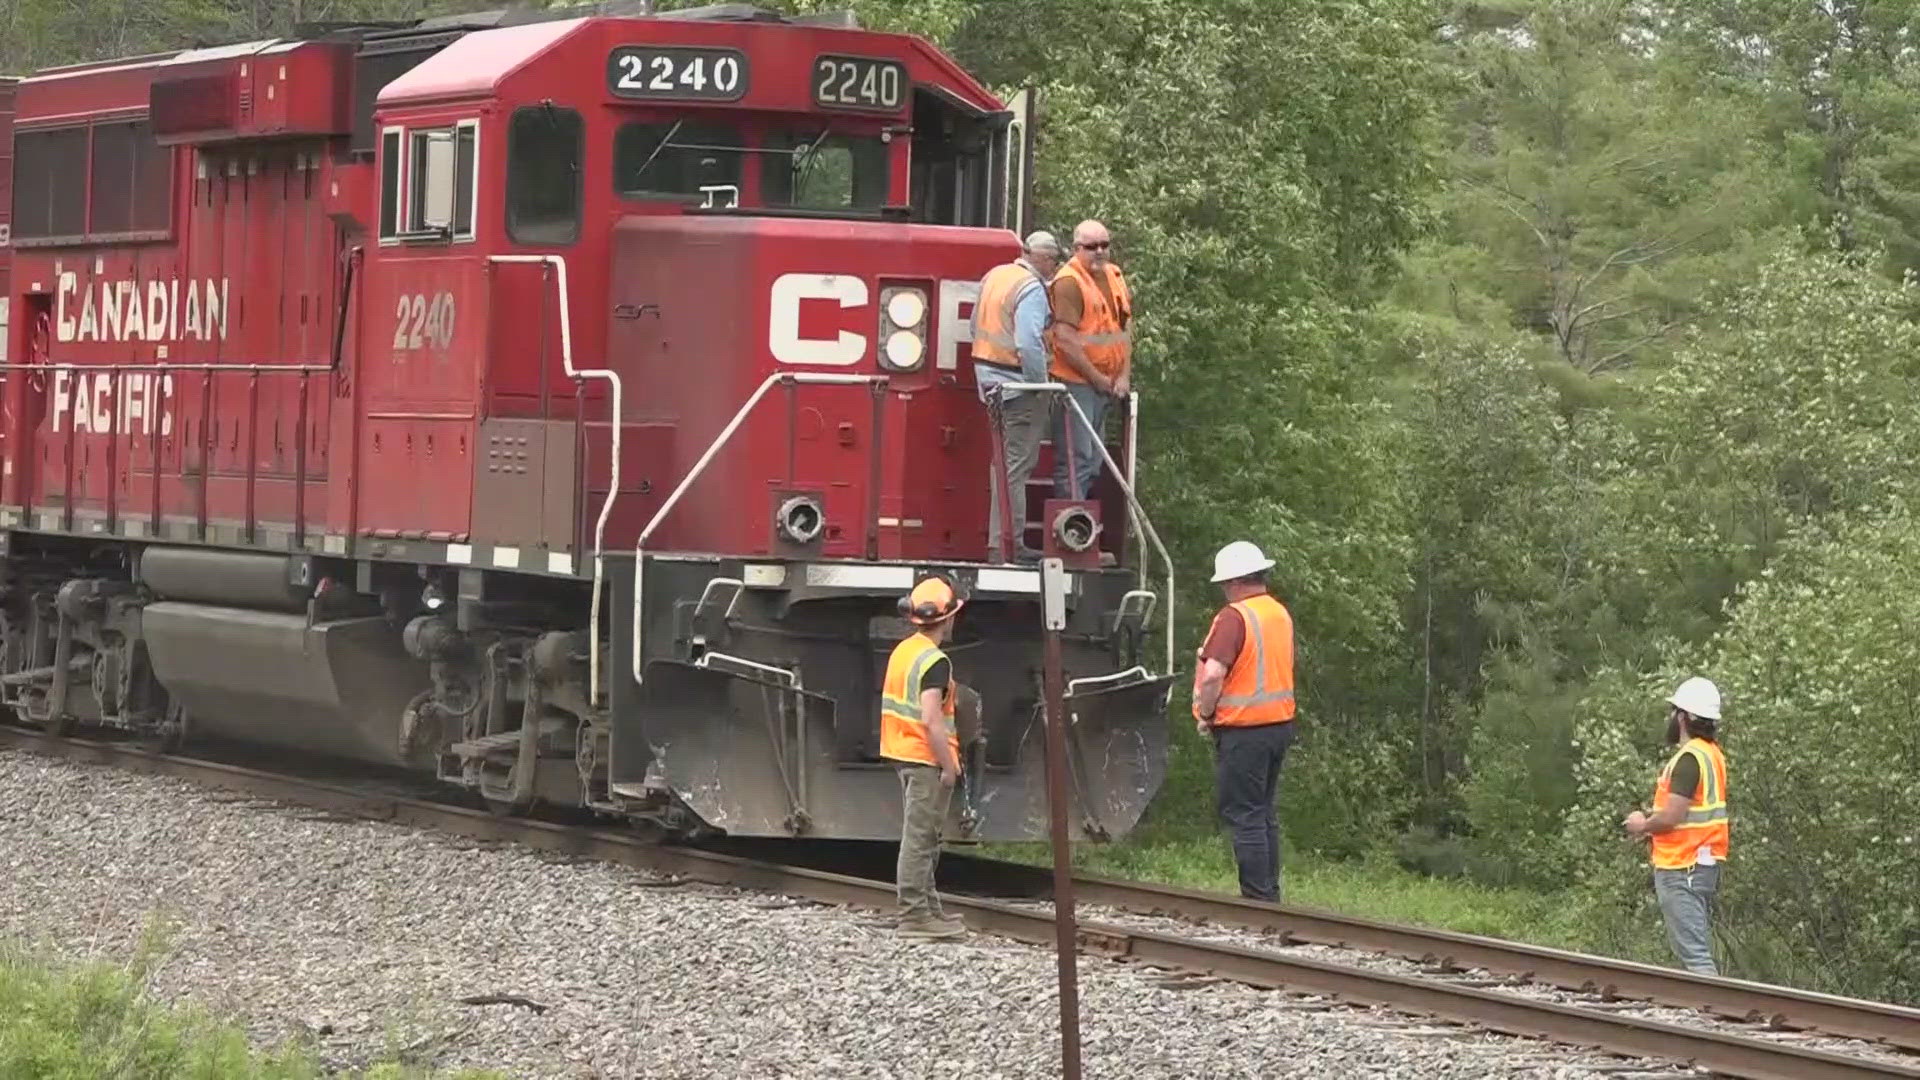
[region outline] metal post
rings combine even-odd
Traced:
[[[1071,853],[1068,830],[1064,688],[1060,637],[1066,623],[1064,566],[1060,558],[1043,558],[1041,565],[1044,635],[1044,673],[1046,708],[1046,775],[1054,872],[1053,889],[1061,1019],[1062,1075],[1066,1080],[1078,1080],[1081,1074],[1077,992],[1076,922],[1072,884]]]

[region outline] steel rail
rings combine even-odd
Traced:
[[[1077,903],[1106,906],[1144,915],[1167,915],[1274,933],[1288,941],[1383,952],[1443,969],[1480,968],[1609,999],[1638,999],[1676,1007],[1702,1009],[1729,1019],[1878,1042],[1920,1052],[1920,1009],[1727,977],[1704,976],[1682,970],[1462,933],[1391,924],[1318,909],[1251,900],[1190,889],[1081,874],[1074,878]],[[1028,889],[1035,897],[1049,891],[1050,877],[1044,867],[949,853],[941,866]]]
[[[1147,965],[1204,972],[1248,984],[1331,995],[1346,1001],[1470,1022],[1495,1031],[1644,1057],[1683,1061],[1718,1072],[1767,1080],[1861,1080],[1865,1078],[1920,1078],[1920,1069],[1763,1040],[1545,1002],[1480,989],[1109,925],[1082,923],[1077,944],[1085,954],[1129,959]],[[686,847],[653,845],[625,833],[507,817],[412,797],[368,792],[224,763],[167,755],[115,743],[61,737],[0,725],[0,745],[203,783],[341,813],[669,873],[704,882],[796,895],[822,902],[884,908],[894,901],[890,883]],[[949,902],[974,928],[1029,943],[1046,945],[1054,935],[1051,915],[992,900],[955,896]]]

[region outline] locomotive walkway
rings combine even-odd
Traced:
[[[1081,922],[1081,951],[1131,961],[1123,967],[1163,969],[1429,1016],[1472,1027],[1413,1029],[1429,1037],[1463,1038],[1475,1028],[1753,1077],[1919,1077],[1920,1012],[1481,939],[1352,920],[1323,913],[1087,877],[1077,884],[1093,918]],[[678,879],[799,896],[822,903],[884,909],[891,904],[891,887],[882,878],[779,863],[725,851],[651,845],[623,833],[497,816],[427,800],[144,751],[127,745],[58,738],[0,727],[0,745],[179,778],[340,813],[644,869]],[[951,903],[978,932],[1025,942],[1052,942],[1051,918],[1035,868],[949,856],[960,887],[990,883],[1023,899],[956,896]],[[1733,1021],[1704,1022],[1697,1012],[1654,1020],[1656,1004],[1702,1010]],[[1484,977],[1482,971],[1530,977],[1532,985]],[[1294,1003],[1292,1008],[1328,1008],[1324,1000]],[[1370,952],[1419,961],[1385,961]]]

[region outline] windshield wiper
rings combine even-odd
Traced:
[[[831,130],[831,125],[827,124],[814,139],[795,148],[792,169],[795,174],[790,200],[798,205],[804,191],[807,178],[815,162],[818,152]]]
[[[630,185],[628,190],[639,190],[640,179],[650,167],[664,149],[668,147],[684,122],[683,118],[675,121],[667,133],[661,138],[647,158],[633,174]]]

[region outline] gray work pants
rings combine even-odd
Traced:
[[[1027,485],[1037,463],[1040,444],[1047,427],[1049,396],[1035,392],[1023,392],[1004,399],[999,392],[989,391],[987,398],[989,418],[1001,431],[1006,481],[1010,495],[1013,547],[1011,552],[1004,550],[1001,480],[1001,469],[991,468],[988,548],[991,561],[1009,561],[1027,546],[1025,535],[1027,516]]]
[[[902,785],[903,803],[903,827],[896,869],[896,886],[901,924],[943,915],[934,883],[943,830],[954,788],[942,784],[938,767],[919,764],[898,764],[896,768]]]
[[[1689,971],[1699,974],[1716,975],[1717,971],[1711,951],[1710,927],[1711,906],[1718,889],[1720,866],[1716,864],[1682,869],[1654,869],[1654,882],[1656,894],[1672,949],[1683,966]]]

